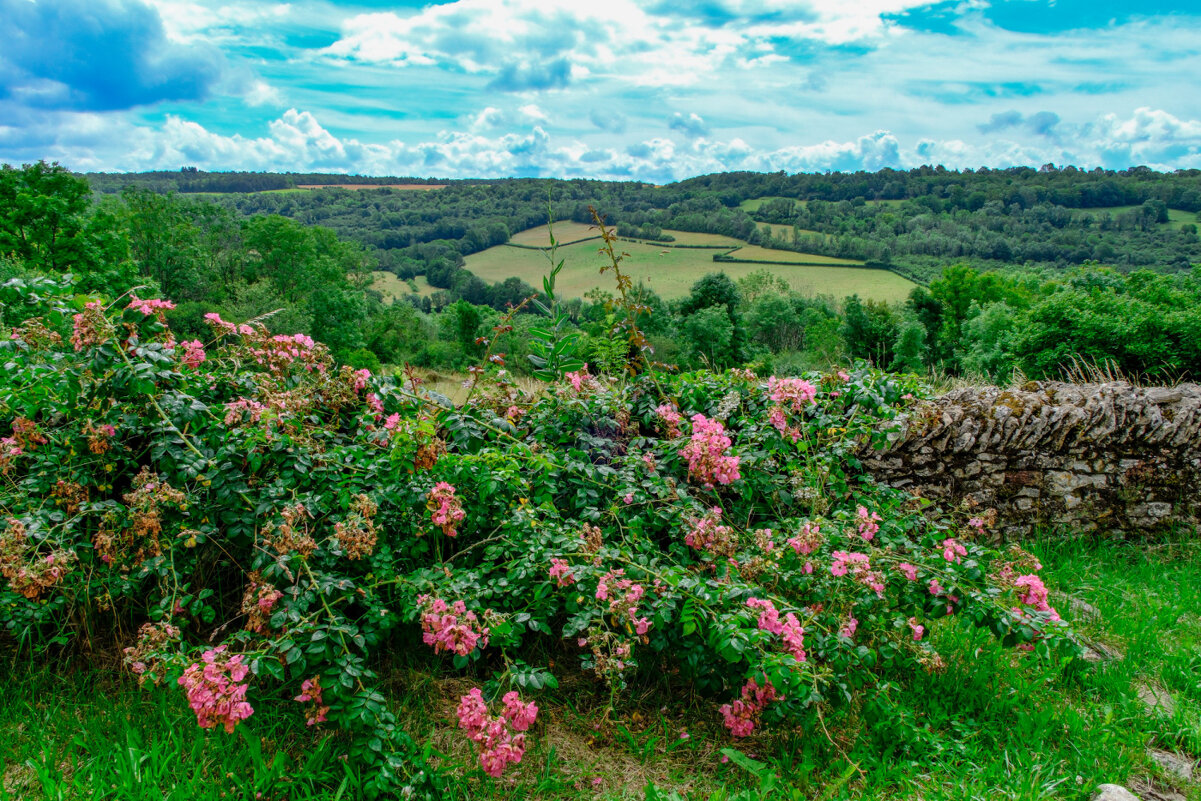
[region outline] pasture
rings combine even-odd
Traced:
[[[794,290],[812,295],[825,294],[841,297],[856,293],[867,300],[902,301],[915,284],[889,271],[850,266],[855,262],[746,246],[732,254],[735,258],[749,249],[753,258],[770,258],[780,261],[825,261],[831,266],[774,265],[754,263],[715,263],[712,258],[717,249],[674,248],[652,243],[621,241],[619,250],[629,254],[622,263],[622,270],[668,300],[686,296],[695,282],[708,273],[723,272],[735,281],[757,270],[766,270],[784,279]],[[487,282],[494,283],[515,276],[537,287],[548,268],[548,261],[543,251],[501,245],[466,257],[466,268]],[[599,253],[599,240],[591,240],[558,248],[558,257],[566,262],[558,281],[558,290],[566,297],[582,297],[589,291],[597,288],[612,291],[614,286],[612,275],[599,273],[608,260]]]
[[[373,279],[371,288],[382,293],[386,302],[390,304],[396,300],[414,293],[408,281],[402,280],[390,271],[379,270],[372,273]],[[424,276],[418,276],[411,280],[417,285],[417,295],[428,296],[438,290],[430,285]]]
[[[558,242],[565,243],[575,242],[579,240],[599,237],[599,232],[591,225],[569,221],[555,222],[553,228],[555,237]],[[510,237],[510,242],[517,245],[545,248],[549,246],[549,226],[543,225],[516,233]]]

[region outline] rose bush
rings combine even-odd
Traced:
[[[607,379],[579,370],[537,397],[524,397],[499,371],[460,409],[409,381],[336,366],[321,344],[210,316],[207,340],[176,342],[166,322],[167,300],[77,298],[66,283],[11,281],[0,289],[4,324],[11,328],[0,366],[0,624],[27,652],[122,646],[139,680],[184,692],[201,725],[231,730],[263,703],[293,703],[299,720],[342,727],[356,734],[354,758],[371,766],[375,790],[437,795],[440,777],[398,725],[375,681],[378,655],[409,643],[486,682],[463,700],[459,724],[479,746],[481,767],[493,776],[521,758],[527,736],[538,737],[534,711],[518,694],[556,685],[553,673],[523,661],[530,653],[567,652],[615,692],[646,673],[673,673],[713,700],[712,714],[737,738],[769,725],[809,726],[820,707],[835,709],[878,688],[885,672],[938,669],[942,660],[924,636],[932,622],[948,617],[990,630],[1006,645],[1046,653],[1075,646],[1037,577],[1038,563],[1018,548],[990,549],[984,516],[961,520],[930,515],[922,500],[875,485],[858,470],[857,449],[922,390],[914,381],[865,369],[786,380],[763,380],[748,371]],[[504,694],[504,714],[486,711]]]

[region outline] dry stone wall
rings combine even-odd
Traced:
[[[1192,383],[1173,387],[1140,388],[1121,382],[1083,385],[1032,381],[1018,389],[983,387],[960,389],[922,403],[900,421],[900,428],[890,433],[888,447],[863,453],[867,469],[882,483],[917,491],[944,506],[967,504],[979,510],[996,509],[999,519],[993,530],[1007,537],[1026,536],[1039,529],[1130,535],[1157,533],[1182,525],[1196,532],[1201,510],[1201,386]]]

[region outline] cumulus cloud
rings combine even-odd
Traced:
[[[992,114],[988,122],[977,126],[981,133],[990,133],[1017,128],[1024,128],[1034,134],[1042,136],[1051,136],[1060,121],[1059,115],[1049,111],[1041,111],[1026,116],[1015,110],[1011,110]]]
[[[613,133],[621,133],[625,131],[628,123],[627,117],[615,111],[600,109],[592,109],[589,114],[589,120],[599,129]]]
[[[693,138],[703,137],[709,135],[709,129],[702,117],[695,113],[691,113],[686,116],[680,112],[676,112],[668,119],[668,128],[679,132],[688,137]]]
[[[0,0],[0,92],[0,98],[31,107],[52,109],[103,110],[125,109],[165,101],[191,101],[206,98],[223,76],[226,61],[214,47],[204,44],[182,45],[169,40],[157,11],[138,0]]]

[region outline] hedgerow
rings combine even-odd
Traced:
[[[30,655],[119,649],[141,683],[175,688],[202,726],[231,732],[263,705],[293,705],[299,725],[337,727],[353,736],[351,757],[368,767],[376,791],[435,797],[443,780],[424,749],[399,728],[376,675],[381,654],[415,646],[481,684],[461,699],[457,724],[477,746],[483,772],[495,776],[522,757],[527,737],[540,737],[535,696],[573,661],[612,691],[666,672],[708,699],[734,739],[766,726],[812,727],[821,711],[853,706],[904,671],[941,669],[942,659],[925,638],[930,624],[945,617],[991,630],[1004,644],[1044,655],[1075,647],[1037,575],[1039,564],[1019,548],[990,548],[987,515],[936,515],[922,499],[876,485],[860,472],[856,454],[923,392],[916,380],[865,369],[764,381],[748,371],[602,378],[578,369],[533,398],[522,393],[494,363],[459,408],[404,376],[389,377],[335,365],[322,344],[209,315],[206,340],[176,341],[165,321],[170,302],[127,296],[111,301],[76,296],[67,282],[11,280],[0,291],[11,339],[0,345],[0,512],[0,624]]]

